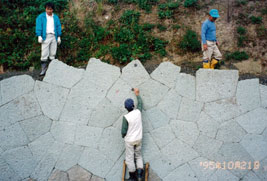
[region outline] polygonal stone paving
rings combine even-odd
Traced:
[[[43,81],[35,81],[29,76],[25,75],[13,77],[0,81],[0,181],[57,180],[71,181],[78,180],[101,181],[117,181],[122,179],[122,165],[125,158],[125,150],[124,141],[121,135],[121,127],[123,115],[127,113],[123,105],[125,98],[133,98],[136,106],[137,100],[131,88],[139,87],[144,109],[142,112],[143,130],[142,151],[144,162],[150,162],[150,180],[156,181],[163,180],[169,181],[176,180],[198,180],[202,181],[211,180],[249,180],[267,180],[267,95],[266,86],[260,85],[258,79],[238,81],[238,70],[208,70],[200,69],[195,76],[180,73],[180,67],[168,62],[163,63],[149,75],[140,61],[134,60],[122,69],[102,62],[92,57],[88,64],[86,70],[74,68],[56,60],[51,62]]]

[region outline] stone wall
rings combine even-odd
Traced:
[[[143,118],[144,133],[143,138],[143,156],[145,162],[150,162],[150,167],[154,177],[150,180],[227,180],[267,180],[267,86],[260,85],[258,79],[238,81],[238,70],[207,70],[201,69],[197,72],[196,77],[180,72],[180,67],[168,62],[161,63],[158,68],[149,75],[142,65],[138,60],[133,61],[121,70],[117,67],[104,63],[99,60],[91,58],[85,70],[71,67],[57,60],[51,62],[43,81],[34,81],[31,77],[26,75],[11,77],[0,82],[0,180],[46,180],[60,175],[69,180],[73,180],[73,172],[80,173],[85,179],[98,180],[102,178],[111,181],[121,180],[122,164],[125,157],[123,140],[120,133],[122,117],[126,112],[123,106],[124,99],[131,97],[137,102],[131,88],[138,87],[144,103]]]

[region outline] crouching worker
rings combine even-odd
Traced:
[[[136,168],[137,165],[137,173],[138,181],[142,181],[143,167],[143,162],[141,153],[142,139],[142,119],[141,115],[142,107],[142,101],[140,96],[139,95],[139,89],[135,88],[133,90],[135,94],[137,97],[138,104],[137,105],[137,109],[134,109],[134,101],[131,99],[126,99],[124,103],[125,107],[128,111],[128,115],[127,113],[123,118],[122,128],[121,133],[125,141],[126,153],[126,164],[129,170],[129,173],[130,177],[127,181],[136,181],[136,174],[135,176]],[[136,167],[135,164],[135,158],[136,160]]]

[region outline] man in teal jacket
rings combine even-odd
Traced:
[[[36,22],[36,36],[38,36],[38,42],[41,43],[41,67],[42,69],[40,74],[41,76],[45,75],[48,65],[48,56],[50,60],[56,59],[55,58],[55,57],[57,49],[57,43],[60,44],[61,42],[60,35],[61,37],[61,24],[59,18],[56,14],[53,13],[54,8],[54,4],[50,2],[49,2],[45,4],[45,8],[46,12],[44,12],[37,17]]]

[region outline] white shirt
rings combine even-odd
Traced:
[[[46,30],[46,34],[53,33],[51,34],[55,34],[54,25],[54,17],[53,19],[54,14],[53,14],[50,16],[46,14],[47,22]]]
[[[125,115],[125,117],[128,122],[128,127],[127,134],[124,139],[127,142],[132,143],[138,141],[142,139],[142,120],[141,113],[139,109],[136,109],[132,111]]]

